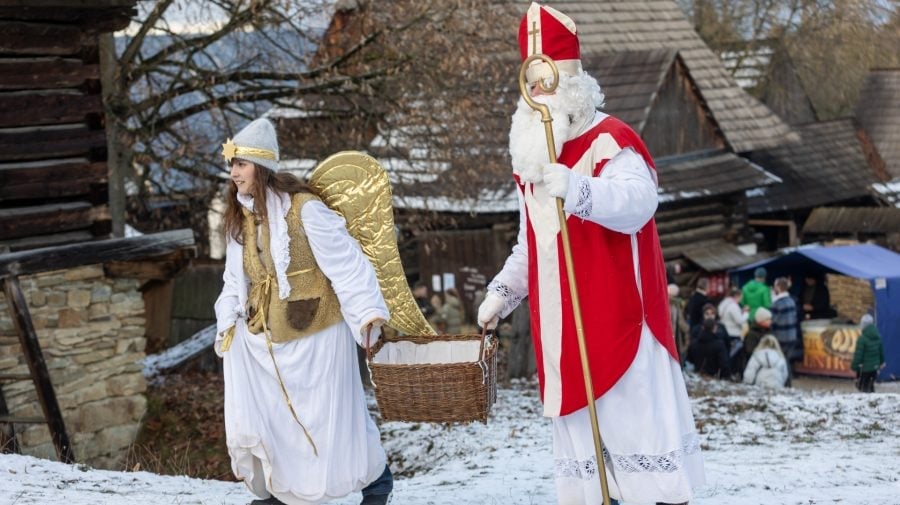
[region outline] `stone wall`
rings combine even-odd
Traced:
[[[63,415],[77,461],[101,468],[121,469],[146,409],[146,383],[138,361],[145,356],[145,307],[138,281],[133,279],[107,278],[101,265],[19,277]],[[28,369],[4,296],[0,290],[0,373],[27,373]],[[29,381],[2,384],[10,412],[17,416],[43,416],[33,386]],[[46,425],[16,425],[22,453],[56,460],[56,455]]]

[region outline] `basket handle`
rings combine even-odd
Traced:
[[[370,342],[371,333],[373,328],[373,324],[371,323],[366,327],[365,349],[368,363],[371,363],[373,359],[373,354],[371,349]]]
[[[485,361],[485,354],[484,356],[485,349],[485,344],[487,337],[487,330],[486,324],[482,329],[481,339],[478,356],[480,357],[480,361]]]

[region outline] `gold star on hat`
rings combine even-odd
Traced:
[[[234,158],[237,150],[237,146],[233,142],[230,138],[222,145],[223,149],[222,153],[227,162],[231,162],[232,158]]]

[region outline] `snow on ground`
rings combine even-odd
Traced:
[[[826,504],[857,505],[900,505],[900,393],[877,393],[872,395],[830,390],[790,390],[774,394],[746,386],[688,378],[696,420],[702,437],[708,484],[698,490],[693,505],[803,505]],[[382,434],[397,477],[393,503],[414,505],[501,504],[555,504],[549,420],[541,417],[535,384],[522,381],[500,391],[488,426],[479,423],[450,427],[428,424],[382,423]],[[242,484],[156,475],[144,472],[112,472],[12,455],[1,455],[0,460],[0,504],[132,505],[183,504],[245,504],[253,498]],[[358,493],[334,503],[341,505],[358,504]]]

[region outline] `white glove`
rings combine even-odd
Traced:
[[[360,329],[360,333],[363,338],[363,343],[365,343],[365,339],[369,332],[369,328],[371,325],[371,332],[369,336],[370,340],[370,345],[374,345],[380,337],[382,333],[381,327],[387,322],[379,317],[372,320],[363,325]]]
[[[527,163],[524,167],[520,167],[521,170],[516,171],[523,183],[527,182],[530,183],[540,183],[543,178],[543,167],[538,163]]]
[[[543,182],[549,195],[557,198],[561,198],[565,199],[569,186],[571,174],[571,170],[564,165],[557,163],[546,164],[543,173]]]
[[[483,328],[492,329],[496,327],[498,322],[500,313],[505,306],[505,300],[500,296],[492,292],[488,292],[485,298],[479,307],[478,312],[478,322]]]

